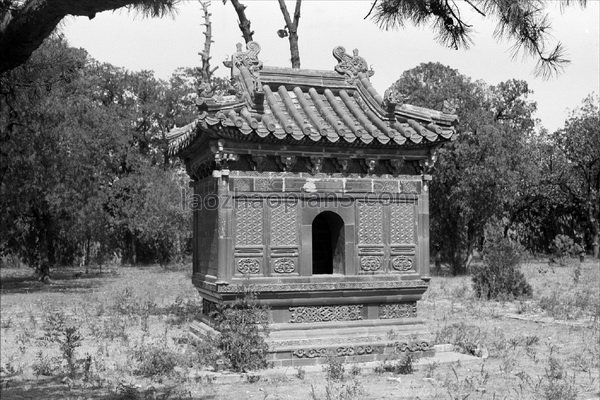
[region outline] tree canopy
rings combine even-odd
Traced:
[[[158,80],[148,71],[132,72],[93,60],[84,51],[70,48],[61,37],[51,37],[22,65],[0,76],[0,122],[2,162],[0,173],[0,253],[15,254],[32,266],[64,264],[82,260],[87,263],[93,255],[109,256],[115,252],[121,255],[124,262],[149,261],[166,261],[180,255],[190,236],[188,210],[181,207],[187,180],[181,167],[167,156],[165,135],[178,120],[187,118],[190,104],[182,100],[195,88],[178,86]]]

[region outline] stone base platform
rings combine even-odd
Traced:
[[[324,364],[328,361],[328,357],[334,356],[348,363],[363,363],[397,358],[403,354],[409,354],[416,358],[433,357],[435,352],[430,335],[422,321],[414,318],[399,319],[340,321],[305,323],[276,323],[269,325],[270,332],[267,341],[269,348],[268,362],[274,367],[297,367]],[[195,321],[191,326],[192,333],[197,335],[218,334],[206,321]]]

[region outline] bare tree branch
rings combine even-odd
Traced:
[[[239,22],[239,27],[242,33],[245,43],[253,41],[253,37],[254,31],[251,30],[251,22],[247,17],[245,13],[246,6],[242,4],[239,0],[230,0],[238,16]]]

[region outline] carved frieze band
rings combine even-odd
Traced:
[[[383,354],[384,350],[386,346],[367,346],[346,346],[334,348],[321,348],[297,349],[292,352],[292,355],[297,358],[317,358],[326,357],[330,355],[343,357],[344,356],[356,356],[372,354]],[[425,340],[419,341],[401,341],[395,342],[389,347],[393,347],[395,353],[418,352],[430,350],[432,346],[429,342]]]
[[[415,243],[414,234],[415,224],[414,207],[414,203],[395,203],[390,205],[390,235],[391,243]]]
[[[263,208],[261,202],[238,202],[236,205],[236,230],[235,234],[236,246],[243,246],[254,245],[258,246],[262,245],[263,227]]]
[[[356,346],[340,347],[333,349],[329,350],[325,348],[305,349],[297,349],[292,353],[294,357],[301,358],[312,358],[325,357],[330,354],[337,356],[350,356],[372,354],[378,349],[368,345],[366,346]]]
[[[369,281],[347,282],[297,283],[278,283],[256,284],[252,286],[256,291],[266,292],[281,292],[298,291],[352,289],[370,289],[393,288],[428,288],[428,282],[421,280],[407,280],[405,281]],[[215,290],[219,293],[241,293],[244,289],[244,285],[230,284],[225,284],[217,285],[204,282],[198,280],[194,280],[194,284],[207,290]]]
[[[417,309],[416,302],[410,302],[406,303],[384,304],[379,305],[379,318],[382,319],[411,318],[416,318],[417,314]]]
[[[360,258],[360,262],[361,270],[363,271],[372,272],[377,271],[381,269],[381,257],[377,256],[363,256]]]
[[[273,261],[273,271],[279,274],[289,274],[294,272],[295,270],[295,264],[293,259],[285,257],[281,258],[278,258]]]
[[[394,343],[395,353],[411,352],[415,352],[424,351],[430,350],[433,346],[428,342],[423,340],[423,341],[399,342]]]
[[[290,323],[322,322],[335,321],[341,321],[362,320],[362,305],[340,305],[338,306],[316,306],[288,307],[291,314]]]
[[[237,263],[237,269],[240,273],[245,274],[258,274],[260,271],[260,263],[259,259],[255,258],[240,258]]]

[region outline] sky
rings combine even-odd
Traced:
[[[410,24],[401,30],[383,31],[369,19],[364,19],[372,1],[304,0],[298,30],[301,68],[331,70],[337,64],[332,55],[333,48],[342,44],[350,55],[355,47],[376,73],[370,80],[381,95],[403,72],[425,62],[439,62],[455,69],[474,80],[482,80],[491,85],[513,78],[527,81],[534,93],[529,97],[539,105],[535,116],[543,127],[551,132],[562,127],[570,112],[578,107],[586,96],[593,92],[600,93],[600,1],[590,0],[585,8],[575,5],[561,10],[556,1],[548,0],[547,4],[554,40],[562,42],[571,61],[563,73],[548,80],[534,76],[535,58],[518,56],[515,60],[511,56],[511,43],[506,40],[498,41],[492,36],[497,22],[472,12],[464,14],[468,22],[474,26],[473,45],[467,50],[453,50],[437,42],[430,26],[416,27]],[[204,44],[202,9],[197,1],[187,0],[178,5],[175,16],[159,19],[142,17],[134,12],[120,11],[99,13],[91,20],[85,17],[69,17],[62,26],[63,33],[71,45],[86,49],[93,58],[132,70],[153,70],[158,78],[167,79],[177,67],[200,66],[199,52]],[[254,39],[262,47],[259,58],[265,65],[282,67],[291,66],[288,40],[277,36],[276,31],[284,27],[283,17],[275,0],[245,0],[247,15],[255,32]],[[216,76],[226,76],[230,72],[221,63],[235,52],[236,43],[243,42],[237,23],[237,17],[231,4],[216,0],[211,4],[213,39],[211,53],[213,66],[218,66]],[[288,10],[293,14],[294,2],[288,1]]]

